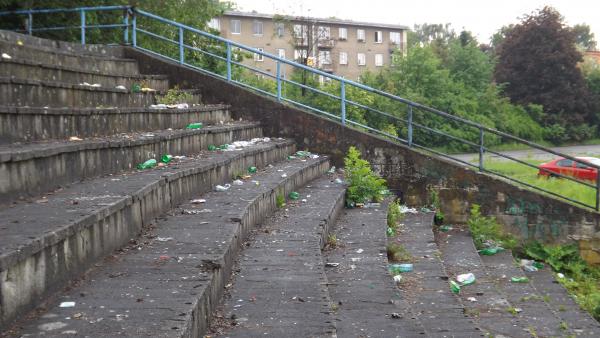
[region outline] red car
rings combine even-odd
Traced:
[[[598,175],[597,169],[589,166],[584,163],[580,163],[569,159],[561,158],[546,163],[542,163],[539,167],[540,169],[538,173],[539,176],[555,176],[551,173],[559,173],[563,175],[573,176],[573,177],[584,180],[590,180],[594,181],[597,179]],[[592,157],[577,157],[575,158],[584,162],[600,166],[600,159]]]

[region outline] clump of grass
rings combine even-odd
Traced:
[[[389,228],[396,229],[399,222],[404,218],[404,213],[403,215],[400,211],[400,204],[398,200],[395,200],[388,205],[387,221],[387,225]]]
[[[177,86],[175,86],[167,91],[165,95],[157,98],[158,103],[163,104],[171,105],[173,104],[186,103],[191,101],[193,97],[191,94],[182,90]]]
[[[562,321],[561,322],[559,326],[560,329],[564,331],[568,330],[568,324],[566,322]]]
[[[518,312],[516,308],[511,306],[506,309],[508,313],[509,313],[514,316],[517,316]]]
[[[278,194],[276,197],[276,204],[277,208],[283,208],[286,204],[285,198],[283,194]]]
[[[396,243],[391,243],[386,246],[388,260],[391,262],[410,262],[413,260],[413,256],[401,245]]]
[[[337,236],[334,234],[329,234],[327,238],[327,246],[330,248],[335,248],[337,247],[339,243],[338,244]]]
[[[503,232],[501,225],[496,221],[495,217],[486,217],[481,214],[480,206],[476,204],[473,204],[470,212],[470,216],[467,222],[473,238],[473,240],[477,249],[482,249],[485,247],[485,243],[493,242],[506,249],[511,249],[515,247],[517,243],[516,239],[511,234]]]

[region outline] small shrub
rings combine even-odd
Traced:
[[[276,197],[276,204],[277,208],[283,208],[286,204],[285,198],[284,195],[280,194],[279,193]]]
[[[486,217],[481,214],[479,205],[474,204],[471,209],[469,218],[467,223],[471,232],[476,248],[481,249],[485,247],[484,243],[491,241],[506,249],[511,249],[515,247],[517,243],[516,239],[510,234],[504,233],[500,224],[499,225],[494,217]]]
[[[361,154],[356,148],[351,146],[344,160],[346,178],[349,183],[346,194],[346,203],[350,206],[360,203],[367,203],[372,201],[379,202],[383,199],[383,194],[387,189],[385,180],[377,176],[372,170],[368,161],[360,158]]]
[[[396,243],[391,243],[386,246],[388,260],[391,262],[411,262],[413,259],[412,255],[401,245]]]
[[[387,221],[387,225],[389,228],[396,229],[398,222],[402,220],[404,216],[400,211],[400,205],[398,200],[395,200],[388,205]]]
[[[339,245],[338,244],[337,238],[335,234],[329,234],[327,240],[327,246],[330,248],[335,248]]]
[[[158,103],[170,105],[190,102],[193,98],[191,94],[182,90],[177,86],[173,88],[169,89],[165,95],[157,98]]]

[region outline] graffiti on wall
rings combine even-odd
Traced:
[[[522,198],[513,198],[508,195],[504,214],[512,219],[511,225],[520,232],[521,238],[526,239],[537,239],[546,240],[557,239],[567,231],[568,221],[566,217],[556,209],[545,210],[539,203],[526,200]]]

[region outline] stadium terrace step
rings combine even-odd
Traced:
[[[425,337],[425,330],[417,317],[413,314],[405,298],[398,289],[388,271],[388,262],[386,254],[387,203],[383,203],[380,207],[345,210],[335,224],[333,234],[336,240],[337,246],[325,251],[326,270],[331,300],[337,309],[334,313],[338,337]]]
[[[112,74],[101,73],[97,71],[92,71],[66,65],[61,66],[43,62],[27,60],[5,59],[0,59],[0,76],[4,77],[25,78],[34,79],[42,81],[56,81],[75,84],[80,84],[86,82],[90,84],[99,84],[104,88],[114,88],[118,86],[122,86],[129,89],[135,84],[161,91],[165,91],[169,89],[169,84],[167,76],[161,75],[134,75]]]
[[[519,268],[519,264],[515,262],[511,252],[508,250],[496,254],[492,256],[481,256],[484,266],[489,272],[491,277],[496,281],[495,285],[498,290],[506,295],[506,299],[512,304],[511,312],[516,312],[529,323],[529,327],[525,329],[525,333],[542,337],[575,336],[574,330],[568,326],[564,326],[558,313],[558,309],[553,309],[549,303],[547,303],[543,294],[539,294],[535,288],[529,282],[525,283],[511,283],[511,277],[525,277],[524,272]],[[587,332],[581,336],[588,337],[595,337]]]
[[[71,68],[111,75],[134,75],[139,74],[138,64],[136,60],[115,57],[108,55],[103,55],[96,53],[91,53],[65,49],[65,46],[70,45],[74,50],[75,44],[64,43],[58,44],[62,47],[51,48],[41,47],[27,43],[23,39],[24,35],[19,35],[18,39],[23,40],[21,46],[15,42],[8,42],[0,38],[0,53],[7,53],[11,58],[10,60],[28,60],[36,62],[42,62],[58,66],[67,66]],[[104,49],[110,53],[110,48]],[[2,31],[1,34],[6,32]]]
[[[295,151],[292,141],[270,141],[245,148],[241,151],[203,152],[199,156],[187,158],[158,169],[126,173],[99,178],[79,183],[32,203],[20,203],[0,211],[1,226],[0,249],[0,331],[15,318],[21,318],[25,312],[40,304],[48,295],[63,288],[69,280],[78,276],[103,257],[126,244],[140,233],[142,226],[149,225],[155,218],[192,197],[212,190],[216,184],[223,184],[241,173],[245,173],[249,166],[263,167],[282,160]],[[210,208],[215,210],[232,211],[246,222],[258,221],[268,209],[263,203],[274,204],[275,196],[265,189],[271,185],[262,184],[252,191],[265,191],[244,209],[248,195],[223,194],[220,201]],[[320,161],[298,162],[300,167],[312,168],[305,174],[289,175],[290,179],[285,181],[286,192],[290,185],[311,177],[312,172],[320,172],[328,163],[324,159]],[[219,227],[210,232],[203,234],[203,228],[191,242],[197,249],[205,246],[196,244],[202,240],[213,245],[220,246],[216,239]],[[156,272],[156,276],[144,277],[148,282],[157,281],[161,272],[150,269],[149,273]],[[176,227],[172,231],[185,236],[185,232]],[[115,290],[127,292],[124,287],[110,290],[114,295]],[[215,212],[207,217],[217,221]],[[222,214],[226,223],[231,219]],[[149,325],[150,315],[143,326]],[[111,309],[121,307],[115,303]],[[195,285],[198,279],[190,279]],[[253,186],[248,182],[245,187]]]
[[[49,107],[71,107],[82,108],[105,107],[149,107],[157,102],[155,97],[165,92],[144,92],[134,93],[127,89],[106,88],[52,81],[43,81],[27,79],[0,77],[0,101],[10,106]],[[192,100],[188,104],[200,103],[200,96],[193,93]]]
[[[229,144],[235,141],[248,140],[262,136],[262,130],[258,123],[244,122],[238,121],[224,125],[208,126],[201,129],[189,130],[185,129],[156,131],[149,133],[123,134],[110,137],[75,141],[58,141],[24,144],[13,144],[0,147],[0,204],[9,203],[19,198],[26,198],[56,189],[63,185],[84,179],[131,169],[150,158],[160,158],[163,154],[186,155],[197,153],[211,145]]]
[[[569,335],[574,333],[567,329],[559,330],[559,322],[550,309],[542,307],[535,307],[541,312],[520,311],[524,303],[538,302],[542,300],[542,296],[533,291],[519,299],[510,296],[511,288],[498,288],[498,284],[510,279],[513,275],[504,275],[504,271],[500,274],[496,273],[497,267],[484,265],[473,243],[470,233],[460,227],[456,227],[448,232],[438,232],[437,238],[442,255],[442,259],[449,277],[455,279],[458,274],[473,273],[476,279],[474,284],[461,288],[460,295],[468,314],[472,316],[482,330],[489,335],[496,336],[518,337],[538,334],[545,337]],[[515,284],[515,288],[523,289],[528,287]],[[514,264],[511,258],[505,264]],[[546,317],[543,321],[537,319]],[[543,326],[539,326],[541,322]]]
[[[232,279],[229,294],[225,299],[222,319],[213,321],[211,329],[220,336],[231,337],[264,337],[265,335],[277,337],[322,337],[335,335],[335,327],[332,308],[327,289],[327,282],[321,253],[321,249],[326,242],[327,233],[335,218],[343,207],[345,187],[333,182],[333,177],[326,176],[309,183],[305,188],[299,190],[300,197],[299,201],[291,201],[257,229],[241,254],[239,265]],[[220,326],[224,320],[235,322],[235,326]]]
[[[284,161],[253,175],[251,179],[261,183],[257,185],[249,180],[240,186],[234,185],[226,192],[212,192],[201,195],[197,193],[191,196],[207,199],[202,205],[185,203],[160,220],[142,237],[121,253],[115,254],[94,269],[74,288],[66,292],[47,304],[48,311],[41,317],[25,321],[23,329],[14,331],[19,335],[30,334],[34,336],[61,337],[69,333],[77,336],[104,337],[126,336],[131,337],[202,337],[206,329],[211,313],[219,302],[233,266],[233,262],[249,230],[276,208],[276,196],[285,195],[325,172],[330,165],[325,157],[316,159]],[[60,307],[60,302],[75,301],[74,307]],[[285,170],[287,177],[283,179],[278,169]]]
[[[230,113],[227,105],[202,105],[192,107],[188,109],[154,109],[142,107],[126,108],[106,108],[102,109],[90,108],[40,108],[0,106],[0,144],[5,144],[11,142],[27,142],[54,139],[67,139],[73,136],[82,138],[106,136],[122,133],[139,132],[151,130],[179,129],[195,122],[201,122],[207,125],[231,121]]]
[[[403,275],[403,282],[399,284],[403,296],[407,299],[412,311],[420,319],[428,337],[483,337],[484,333],[476,325],[472,319],[467,316],[464,307],[459,298],[452,293],[449,287],[449,278],[439,258],[440,253],[437,248],[432,229],[434,212],[418,212],[416,213],[406,213],[403,225],[399,226],[398,235],[395,241],[411,254],[414,260],[414,269],[412,273]]]

